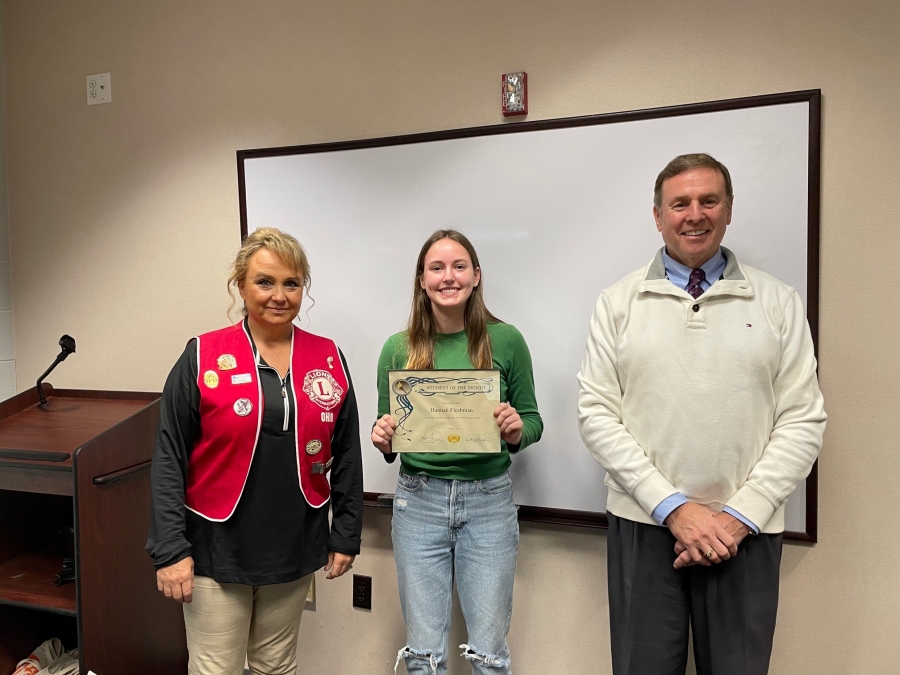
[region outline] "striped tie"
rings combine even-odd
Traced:
[[[703,292],[701,284],[705,279],[705,271],[701,268],[692,270],[689,278],[689,282],[686,291],[696,300]]]

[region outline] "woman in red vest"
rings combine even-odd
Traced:
[[[273,228],[261,228],[247,237],[235,260],[228,288],[237,287],[244,304],[242,322],[192,339],[168,377],[162,397],[158,438],[152,466],[153,515],[147,548],[156,566],[159,591],[183,604],[192,675],[241,675],[246,657],[252,673],[294,673],[299,622],[314,570],[324,566],[329,580],[345,574],[359,552],[363,496],[357,406],[346,364],[334,341],[305,332],[292,325],[311,282],[308,260],[296,239]],[[329,500],[334,515],[330,526],[328,518]]]
[[[447,672],[447,643],[450,623],[452,586],[455,580],[469,638],[460,648],[476,675],[507,675],[510,671],[510,657],[506,639],[510,622],[519,530],[508,470],[512,455],[540,439],[543,427],[535,397],[531,358],[523,336],[516,328],[497,319],[486,308],[483,297],[482,273],[474,247],[465,236],[454,230],[438,230],[427,240],[419,253],[414,281],[413,301],[407,330],[388,338],[378,362],[379,418],[370,438],[390,463],[395,460],[393,437],[398,422],[390,414],[388,370],[395,369],[499,369],[501,402],[493,413],[501,436],[500,452],[480,454],[403,452],[392,518],[392,534],[402,609],[407,631],[407,643],[397,654],[397,664],[404,658],[408,675],[441,675]]]

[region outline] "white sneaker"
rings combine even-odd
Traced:
[[[37,675],[79,675],[79,671],[78,650],[76,649],[68,653],[62,655],[56,660],[52,662],[43,670],[39,671]]]
[[[32,652],[29,656],[18,663],[16,669],[12,675],[36,675],[65,653],[65,650],[61,642],[57,637],[44,642]]]

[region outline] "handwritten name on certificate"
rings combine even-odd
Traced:
[[[500,370],[390,370],[388,374],[392,416],[397,424],[392,445],[393,452],[419,452],[499,453],[501,449],[500,431],[493,414],[500,402]]]

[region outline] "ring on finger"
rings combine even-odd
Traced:
[[[711,558],[714,553],[714,549],[709,549],[704,555],[707,559],[711,559]]]

